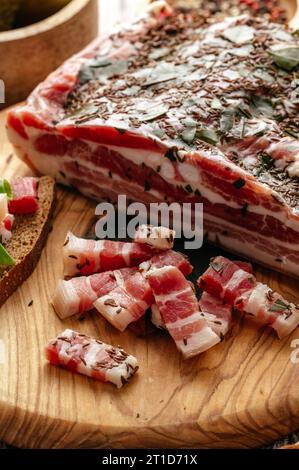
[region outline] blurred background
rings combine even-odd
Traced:
[[[115,22],[129,21],[136,15],[140,14],[146,7],[147,1],[145,0],[99,0],[99,27],[101,32],[108,32],[111,28]]]
[[[25,26],[44,19],[53,14],[71,2],[71,0],[46,0],[42,1],[38,0],[0,0],[0,30],[2,31]],[[100,25],[102,31],[107,31],[116,21],[130,20],[137,12],[142,10],[146,4],[148,0],[98,0],[99,6]]]
[[[147,0],[6,0],[0,0],[0,79],[5,83],[5,104],[0,97],[0,109],[25,99],[37,84],[45,79],[47,75],[73,54],[81,50],[98,35],[98,31],[105,33],[109,31],[114,24],[123,21],[129,21],[144,9]]]
[[[0,0],[0,30],[5,30],[30,24],[41,20],[51,15],[69,4],[73,0]],[[128,21],[145,9],[150,0],[97,0],[99,4],[99,24],[102,32],[108,31],[112,25],[119,21]],[[243,3],[243,9],[250,6],[254,9],[268,9],[275,8],[277,3],[282,4],[287,8],[291,10],[295,8],[296,0],[282,0],[277,2],[276,0],[168,0],[169,3],[186,4],[199,7],[206,7],[213,4],[230,14],[235,11],[237,13]]]

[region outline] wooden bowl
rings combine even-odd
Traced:
[[[26,98],[33,88],[70,56],[80,50],[96,37],[98,30],[98,0],[72,0],[67,6],[48,18],[39,22],[22,28],[0,33],[0,79],[4,80],[5,90],[5,105],[13,104]]]

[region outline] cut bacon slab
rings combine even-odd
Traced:
[[[289,335],[299,324],[299,304],[294,304],[285,300],[282,296],[272,290],[266,285],[258,282],[255,287],[242,295],[236,302],[236,308],[241,308],[243,312],[254,316],[260,324],[267,324],[276,331],[279,338],[282,338]]]
[[[137,268],[125,268],[113,271],[108,271],[87,276],[76,277],[66,281],[61,279],[59,282],[53,298],[52,303],[56,312],[62,320],[70,316],[86,312],[94,308],[93,304],[98,298],[107,294],[118,286],[123,285],[126,279],[137,271]]]
[[[108,294],[99,298],[94,302],[94,306],[98,311],[102,315],[114,326],[121,331],[125,330],[129,323],[136,321],[143,315],[153,302],[153,296],[150,286],[141,273],[138,272],[127,278],[123,285],[116,288]]]
[[[233,307],[219,299],[205,292],[204,291],[199,301],[199,306],[201,311],[201,315],[206,321],[209,327],[222,339],[230,329],[232,321],[232,315]]]
[[[9,137],[20,157],[35,171],[50,174],[63,184],[78,188],[84,194],[97,200],[105,198],[117,203],[118,194],[126,194],[128,199],[145,203],[204,203],[204,231],[208,240],[236,253],[280,271],[299,278],[299,214],[298,191],[299,160],[298,125],[298,85],[294,64],[277,60],[276,47],[285,52],[291,47],[298,47],[298,38],[283,26],[258,17],[229,18],[222,22],[213,24],[213,18],[205,19],[199,14],[201,10],[183,13],[166,11],[162,14],[151,14],[131,25],[96,40],[81,53],[73,57],[47,78],[31,95],[25,104],[9,111],[7,122]]]
[[[254,316],[259,323],[271,326],[277,333],[280,338],[289,334],[299,325],[299,305],[287,301],[277,293],[271,290],[268,286],[256,281],[254,275],[242,269],[240,263],[235,263],[221,256],[211,259],[210,266],[204,274],[199,278],[199,285],[203,290],[216,297],[223,300],[240,311]]]
[[[233,262],[222,256],[220,256],[211,259],[209,268],[206,271],[199,279],[199,287],[213,296],[222,299],[231,305],[235,304],[237,298],[239,298],[242,293],[252,289],[256,283],[256,279],[254,275],[246,270],[243,269],[244,265]]]
[[[253,273],[253,268],[251,264],[251,263],[246,262],[242,261],[234,260],[234,263],[240,268],[245,271],[249,273]]]
[[[232,313],[233,309],[231,305],[227,304],[221,300],[205,292],[203,292],[201,297],[199,301],[200,314],[205,320],[210,328],[222,339],[230,329],[232,321]],[[163,319],[160,311],[156,304],[153,304],[151,308],[151,320],[154,325],[160,329],[167,329],[165,323]]]
[[[192,272],[193,268],[191,264],[188,259],[188,257],[181,253],[172,250],[168,250],[155,255],[149,260],[144,262],[139,265],[139,270],[145,274],[152,270],[166,266],[174,266],[178,268],[184,275],[184,276],[188,276]]]
[[[140,225],[137,230],[134,237],[134,241],[138,243],[143,243],[151,246],[159,250],[168,250],[173,248],[175,236],[175,231],[162,226],[156,227],[149,225]]]
[[[154,303],[151,307],[151,320],[153,324],[154,325],[159,329],[167,329],[164,321],[161,314],[159,309],[157,305],[155,304]]]
[[[128,354],[122,349],[108,345],[100,341],[68,329],[67,329],[49,343],[46,349],[46,357],[51,364],[63,367],[73,372],[88,376],[103,382],[110,382],[114,384],[119,388],[129,381],[138,369],[137,359],[133,356]]]
[[[80,238],[69,232],[66,239],[63,250],[64,268],[64,276],[84,275],[88,275],[109,270],[114,270],[129,267],[136,266],[153,256],[154,251],[151,247],[137,243],[130,243],[117,241],[103,240],[92,240]]]
[[[11,183],[13,197],[8,203],[8,209],[11,214],[22,215],[35,213],[38,209],[37,191],[38,181],[36,178],[30,177],[19,177]]]
[[[147,276],[148,280],[153,292],[156,304],[166,325],[167,329],[174,340],[178,349],[179,349],[185,358],[192,357],[212,347],[220,341],[219,337],[208,325],[206,321],[200,314],[197,300],[194,291],[182,273],[176,267],[166,266],[166,267],[150,271]]]
[[[139,272],[128,277],[123,285],[119,286],[105,295],[99,298],[94,302],[94,306],[100,314],[104,316],[112,325],[122,331],[131,323],[136,321],[144,315],[146,311],[150,306],[159,310],[157,306],[153,307],[153,295],[147,279],[147,274],[156,270],[164,266],[174,266],[181,271],[184,275],[188,275],[192,271],[192,267],[187,257],[178,252],[172,250],[168,250],[160,253],[154,256],[147,262],[142,263],[139,267]]]

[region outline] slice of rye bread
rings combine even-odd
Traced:
[[[7,268],[0,268],[0,307],[9,297],[31,274],[34,270],[39,260],[49,232],[51,228],[51,220],[53,215],[55,204],[55,182],[51,177],[46,176],[39,178],[38,191],[39,210],[34,214],[21,216],[16,216],[13,228],[13,235],[10,241],[4,246],[14,259],[16,263],[15,265]]]

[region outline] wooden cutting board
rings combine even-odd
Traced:
[[[63,322],[59,320],[50,304],[50,299],[57,282],[62,276],[61,250],[67,231],[72,229],[78,236],[87,233],[93,224],[95,204],[71,191],[59,189],[57,210],[54,225],[41,259],[34,273],[0,310],[0,438],[11,444],[23,447],[45,448],[88,447],[254,447],[274,440],[299,427],[299,366],[290,362],[291,340],[299,337],[299,329],[290,337],[280,341],[267,328],[259,328],[249,319],[237,321],[223,342],[199,357],[186,361],[182,360],[169,336],[156,330],[145,324],[140,330],[121,333],[92,313],[83,321],[72,319]],[[119,391],[111,385],[102,384],[46,364],[43,352],[46,342],[65,328],[71,328],[123,347],[139,359],[140,371],[130,384]],[[28,174],[28,169],[13,155],[4,130],[5,112],[0,117],[0,174],[8,178]],[[267,283],[287,298],[299,302],[299,282],[261,268],[257,268],[258,279]],[[191,253],[197,276],[206,266],[209,255],[220,253],[217,249],[206,246],[196,252]]]
[[[299,337],[298,329],[290,337],[280,340],[265,327],[259,328],[248,318],[235,322],[232,330],[219,345],[194,359],[183,361],[169,336],[152,328],[148,322],[123,334],[92,313],[83,321],[72,319],[63,322],[59,320],[49,302],[57,282],[62,276],[61,246],[69,229],[79,236],[88,233],[93,224],[95,204],[74,192],[59,188],[58,203],[54,225],[41,259],[34,273],[0,310],[0,438],[11,444],[28,448],[72,448],[172,447],[177,448],[198,447],[258,447],[299,428],[299,365],[290,363],[291,341]],[[106,342],[121,346],[139,358],[140,371],[130,384],[119,390],[110,385],[102,384],[46,364],[43,352],[45,344],[65,328],[71,328],[100,338]],[[0,116],[0,174],[9,179],[17,175],[29,174],[27,169],[13,154],[5,133],[5,111]],[[256,267],[257,277],[290,300],[299,301],[299,282],[262,268]],[[210,256],[219,254],[220,250],[205,245],[201,250],[191,253],[196,276],[205,269]]]

